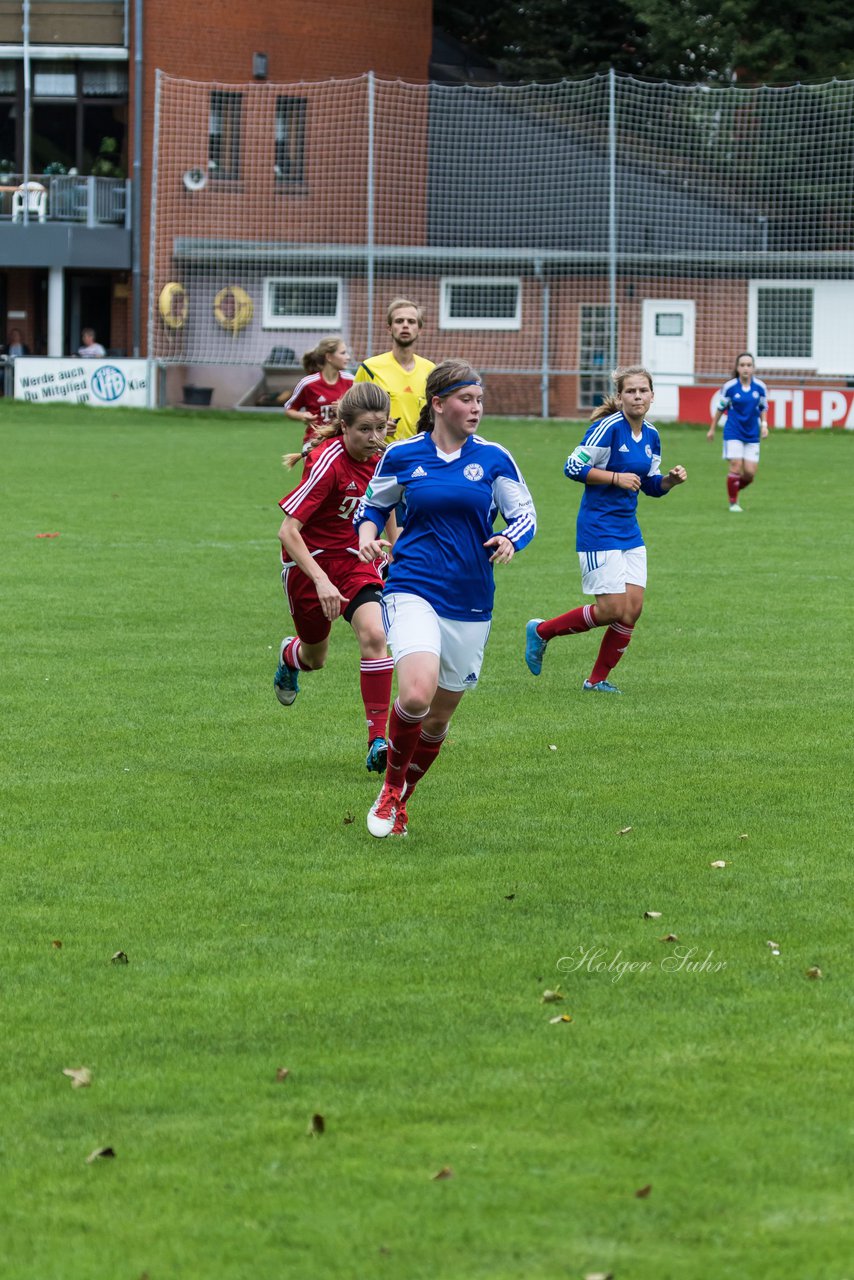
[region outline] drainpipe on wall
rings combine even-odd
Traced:
[[[23,135],[24,152],[23,157],[23,180],[25,192],[30,178],[31,160],[31,63],[30,40],[30,0],[23,0],[22,13],[23,75],[24,76]],[[29,223],[29,199],[23,198],[23,221],[25,225]]]
[[[143,16],[144,0],[134,0],[134,103],[132,209],[132,348],[134,357],[139,357],[141,349],[142,310],[141,263],[141,172],[143,128],[142,110],[143,98]]]

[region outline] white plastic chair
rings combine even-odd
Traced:
[[[21,184],[12,194],[12,222],[23,221],[25,201],[29,215],[35,215],[38,221],[42,223],[46,221],[47,205],[47,189],[41,184],[33,180],[25,184]]]

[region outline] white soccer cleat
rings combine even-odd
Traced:
[[[741,513],[744,509],[737,503],[731,503],[729,507],[730,512]]]
[[[367,826],[370,834],[378,838],[384,838],[390,835],[394,828],[397,809],[401,802],[401,790],[385,782],[377,799],[371,808],[367,817]]]

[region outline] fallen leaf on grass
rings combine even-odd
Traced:
[[[61,949],[63,945],[61,940],[53,939],[51,945],[53,949]]]
[[[571,1016],[565,1013],[556,1016],[549,1019],[549,1024],[566,1023],[571,1023],[573,1020]]]
[[[52,532],[44,532],[38,533],[34,536],[38,539],[49,539],[58,538],[60,534],[57,530]]]
[[[652,1184],[648,1184],[643,1187],[635,1191],[635,1198],[647,1198],[650,1194],[652,1190]]]
[[[506,901],[511,901],[515,899],[516,894],[515,893],[511,893],[507,895],[503,895]]]
[[[284,1082],[288,1077],[290,1073],[289,1068],[279,1067],[276,1073],[276,1082]]]
[[[542,1003],[553,1003],[562,1002],[564,998],[560,991],[559,985],[555,990],[548,989],[543,992],[542,999]]]
[[[726,861],[722,860],[715,860],[710,863],[711,868],[725,868],[727,865]]]
[[[766,943],[766,945],[771,951],[772,955],[776,956],[780,956],[780,947],[778,943],[769,939]]]
[[[557,751],[557,745],[553,744],[549,744],[549,750],[552,751]]]
[[[115,1158],[116,1154],[112,1147],[96,1148],[86,1159],[86,1163],[91,1164],[100,1158]]]
[[[348,811],[343,820],[343,825],[349,825],[355,823],[355,815]]]
[[[740,833],[738,837],[739,839],[744,840],[748,839],[748,834],[746,833]]]
[[[658,911],[645,911],[643,918],[648,919],[659,919],[662,917],[662,913]]]
[[[633,826],[626,826],[618,830],[618,835],[624,835],[629,833],[633,830]]]
[[[584,1276],[584,1280],[614,1280],[614,1276],[612,1272],[597,1272],[595,1273],[588,1273]]]
[[[72,1083],[72,1088],[76,1089],[90,1086],[92,1078],[90,1069],[84,1067],[78,1068],[69,1068],[63,1069],[63,1075],[70,1078]]]
[[[111,956],[111,963],[116,964],[128,964],[129,960],[128,956],[124,951],[120,950]]]
[[[322,1136],[325,1132],[325,1120],[322,1114],[316,1113],[312,1115],[307,1132],[309,1136]]]
[[[817,966],[812,966],[805,971],[807,977],[814,980],[823,978],[822,970]]]
[[[450,1166],[445,1166],[432,1176],[432,1180],[446,1180],[451,1179],[454,1175],[453,1171]]]
[[[671,933],[660,938],[660,941],[665,942],[675,942],[679,941],[678,935],[672,933]]]

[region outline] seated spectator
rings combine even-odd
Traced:
[[[102,358],[106,356],[105,348],[95,340],[96,336],[93,328],[84,328],[81,335],[82,339],[82,344],[77,353],[79,357],[90,358]]]
[[[30,348],[23,342],[21,332],[18,328],[14,328],[9,331],[7,344],[2,353],[8,358],[13,359],[19,356],[26,356],[30,354]]]

